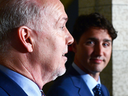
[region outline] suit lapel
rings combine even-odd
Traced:
[[[78,92],[79,96],[92,96],[92,95],[89,89],[83,80],[80,76],[78,72],[72,67],[69,69],[69,72],[71,76],[71,78],[74,84],[74,86],[78,88]]]
[[[82,86],[81,87],[79,92],[80,96],[92,96],[92,95],[89,89],[85,83],[80,85]]]
[[[107,88],[103,85],[102,84],[101,89],[103,96],[110,96],[110,95]]]
[[[0,71],[0,87],[5,90],[6,90],[7,93],[11,96],[27,96],[27,95],[19,85],[17,84],[11,79],[3,73]]]

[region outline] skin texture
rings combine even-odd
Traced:
[[[96,27],[91,27],[89,30],[82,35],[79,42],[77,42],[75,41],[72,47],[73,47],[73,50],[75,53],[74,61],[76,65],[80,68],[85,72],[90,75],[97,81],[99,77],[100,72],[106,67],[109,61],[111,56],[112,46],[112,39],[109,35],[107,30]]]
[[[61,2],[58,0],[38,0],[36,1],[39,6],[44,6],[45,3],[45,12],[41,13],[40,23],[41,22],[44,22],[40,25],[40,31],[37,31],[33,30],[26,26],[22,26],[15,30],[15,34],[11,34],[14,36],[10,39],[12,40],[10,46],[7,53],[5,53],[5,57],[1,55],[0,54],[1,59],[0,64],[4,65],[12,70],[17,72],[25,76],[33,81],[38,85],[40,89],[42,89],[44,85],[50,81],[55,79],[59,76],[65,73],[66,70],[65,65],[66,60],[67,62],[67,58],[68,57],[64,56],[68,51],[68,45],[73,43],[73,38],[69,32],[66,27],[66,23],[68,19],[63,6]],[[42,20],[43,17],[43,21]]]

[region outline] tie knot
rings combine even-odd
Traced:
[[[101,89],[100,84],[98,84],[93,88],[94,96],[102,96],[101,91]]]

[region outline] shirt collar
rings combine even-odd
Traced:
[[[0,66],[0,70],[13,80],[15,82],[24,90],[27,95],[32,96],[42,96],[41,93],[40,89],[39,88],[34,82],[22,75],[9,69],[8,68],[1,65]]]
[[[87,74],[83,71],[74,63],[72,65],[75,70],[80,74],[81,74],[81,77],[87,85],[92,94],[93,94],[92,89],[98,84],[100,84],[101,86],[100,78],[99,76],[98,82],[91,76],[88,74]]]

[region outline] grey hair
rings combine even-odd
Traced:
[[[39,26],[40,25],[38,21],[39,21],[41,16],[40,17],[41,9],[39,5],[39,4],[36,3],[35,0],[0,0],[0,50],[4,48],[2,47],[6,47],[8,40],[9,42],[8,38],[12,33],[13,31],[12,30],[17,28],[21,26],[26,26],[30,28],[35,30],[39,30],[40,29]]]

